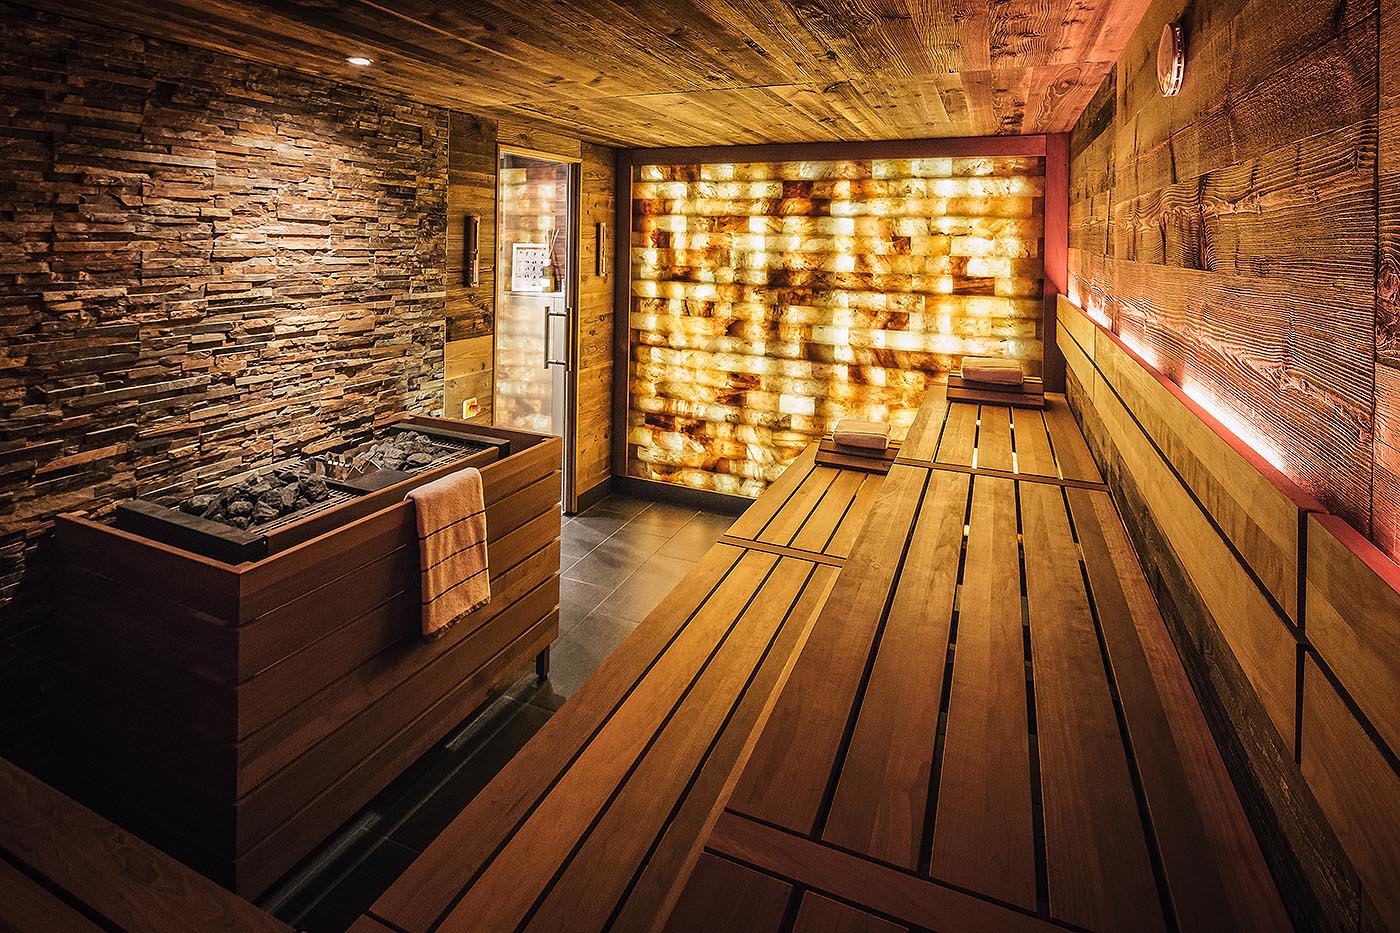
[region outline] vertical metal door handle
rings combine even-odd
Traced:
[[[547,304],[545,308],[545,355],[544,364],[546,368],[553,366],[568,367],[568,361],[552,359],[552,319],[557,318],[564,318],[567,324],[569,316],[568,311],[552,311],[552,306]]]

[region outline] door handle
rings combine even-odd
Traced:
[[[567,335],[567,324],[569,317],[569,310],[559,311],[553,310],[552,305],[544,305],[545,315],[544,325],[545,329],[545,341],[544,364],[546,368],[553,366],[568,367],[568,360],[557,360],[553,358],[552,335],[552,322],[554,318],[563,318],[566,323],[566,337]]]

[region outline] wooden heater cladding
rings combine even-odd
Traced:
[[[424,642],[419,633],[418,551],[413,510],[400,491],[384,507],[260,561],[228,565],[71,515],[60,518],[57,533],[62,565],[60,599],[68,693],[79,733],[152,838],[247,897],[266,889],[556,638],[558,623],[561,441],[557,438],[472,425],[471,431],[509,437],[513,454],[481,467],[486,496],[492,599],[435,640]],[[459,422],[415,417],[420,425],[458,428]]]

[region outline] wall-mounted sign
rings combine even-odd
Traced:
[[[549,248],[546,244],[523,243],[515,243],[512,247],[511,292],[545,292],[553,290],[552,275],[549,262]]]

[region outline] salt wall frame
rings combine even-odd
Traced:
[[[1056,296],[1067,293],[1068,273],[1069,138],[1067,134],[1049,134],[847,143],[788,144],[617,150],[616,156],[614,233],[614,306],[627,312],[619,321],[615,315],[613,339],[613,405],[612,472],[625,483],[696,492],[676,484],[627,477],[628,421],[631,361],[630,332],[631,290],[631,248],[621,240],[622,231],[631,232],[633,209],[632,186],[636,167],[646,165],[941,158],[1008,157],[1043,157],[1045,185],[1042,252],[1044,262],[1042,324],[1042,370],[1048,391],[1063,391],[1065,365],[1056,340]]]

